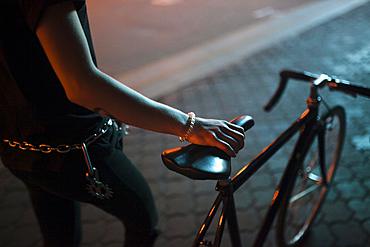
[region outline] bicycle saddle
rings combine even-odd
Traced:
[[[180,147],[166,150],[162,152],[162,158],[163,162],[167,168],[173,171],[195,180],[217,180],[229,178],[231,171],[231,157],[221,150],[215,147],[206,146],[202,146],[194,144],[190,144]],[[249,116],[239,116],[230,122],[243,127],[245,131],[251,128],[254,124],[254,120]]]

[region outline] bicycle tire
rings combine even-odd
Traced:
[[[288,190],[287,194],[282,202],[278,219],[276,233],[277,242],[280,247],[292,247],[299,246],[306,237],[310,227],[325,199],[329,187],[332,180],[341,155],[345,133],[345,113],[343,107],[336,106],[321,117],[325,124],[325,154],[326,174],[328,185],[322,184],[322,174],[318,159],[318,142],[317,133],[309,149],[304,158],[301,167],[295,175],[294,181]]]

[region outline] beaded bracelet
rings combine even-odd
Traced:
[[[193,129],[194,128],[195,120],[196,117],[194,112],[189,112],[188,114],[190,122],[189,128],[185,135],[183,137],[179,137],[179,140],[182,142],[186,141],[187,138],[190,133]]]

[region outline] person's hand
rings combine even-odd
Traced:
[[[197,117],[195,122],[194,127],[187,138],[187,142],[188,141],[194,144],[217,147],[222,150],[230,156],[235,157],[238,152],[244,147],[244,141],[245,137],[243,128],[234,124],[221,120],[206,119]]]

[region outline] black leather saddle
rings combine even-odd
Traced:
[[[231,157],[221,150],[215,147],[203,146],[192,144],[191,144],[180,147],[166,150],[162,152],[162,160],[167,168],[173,171],[195,180],[220,180],[229,178],[231,171]],[[243,127],[245,132],[254,125],[254,120],[249,116],[241,116],[230,121],[235,124]]]

